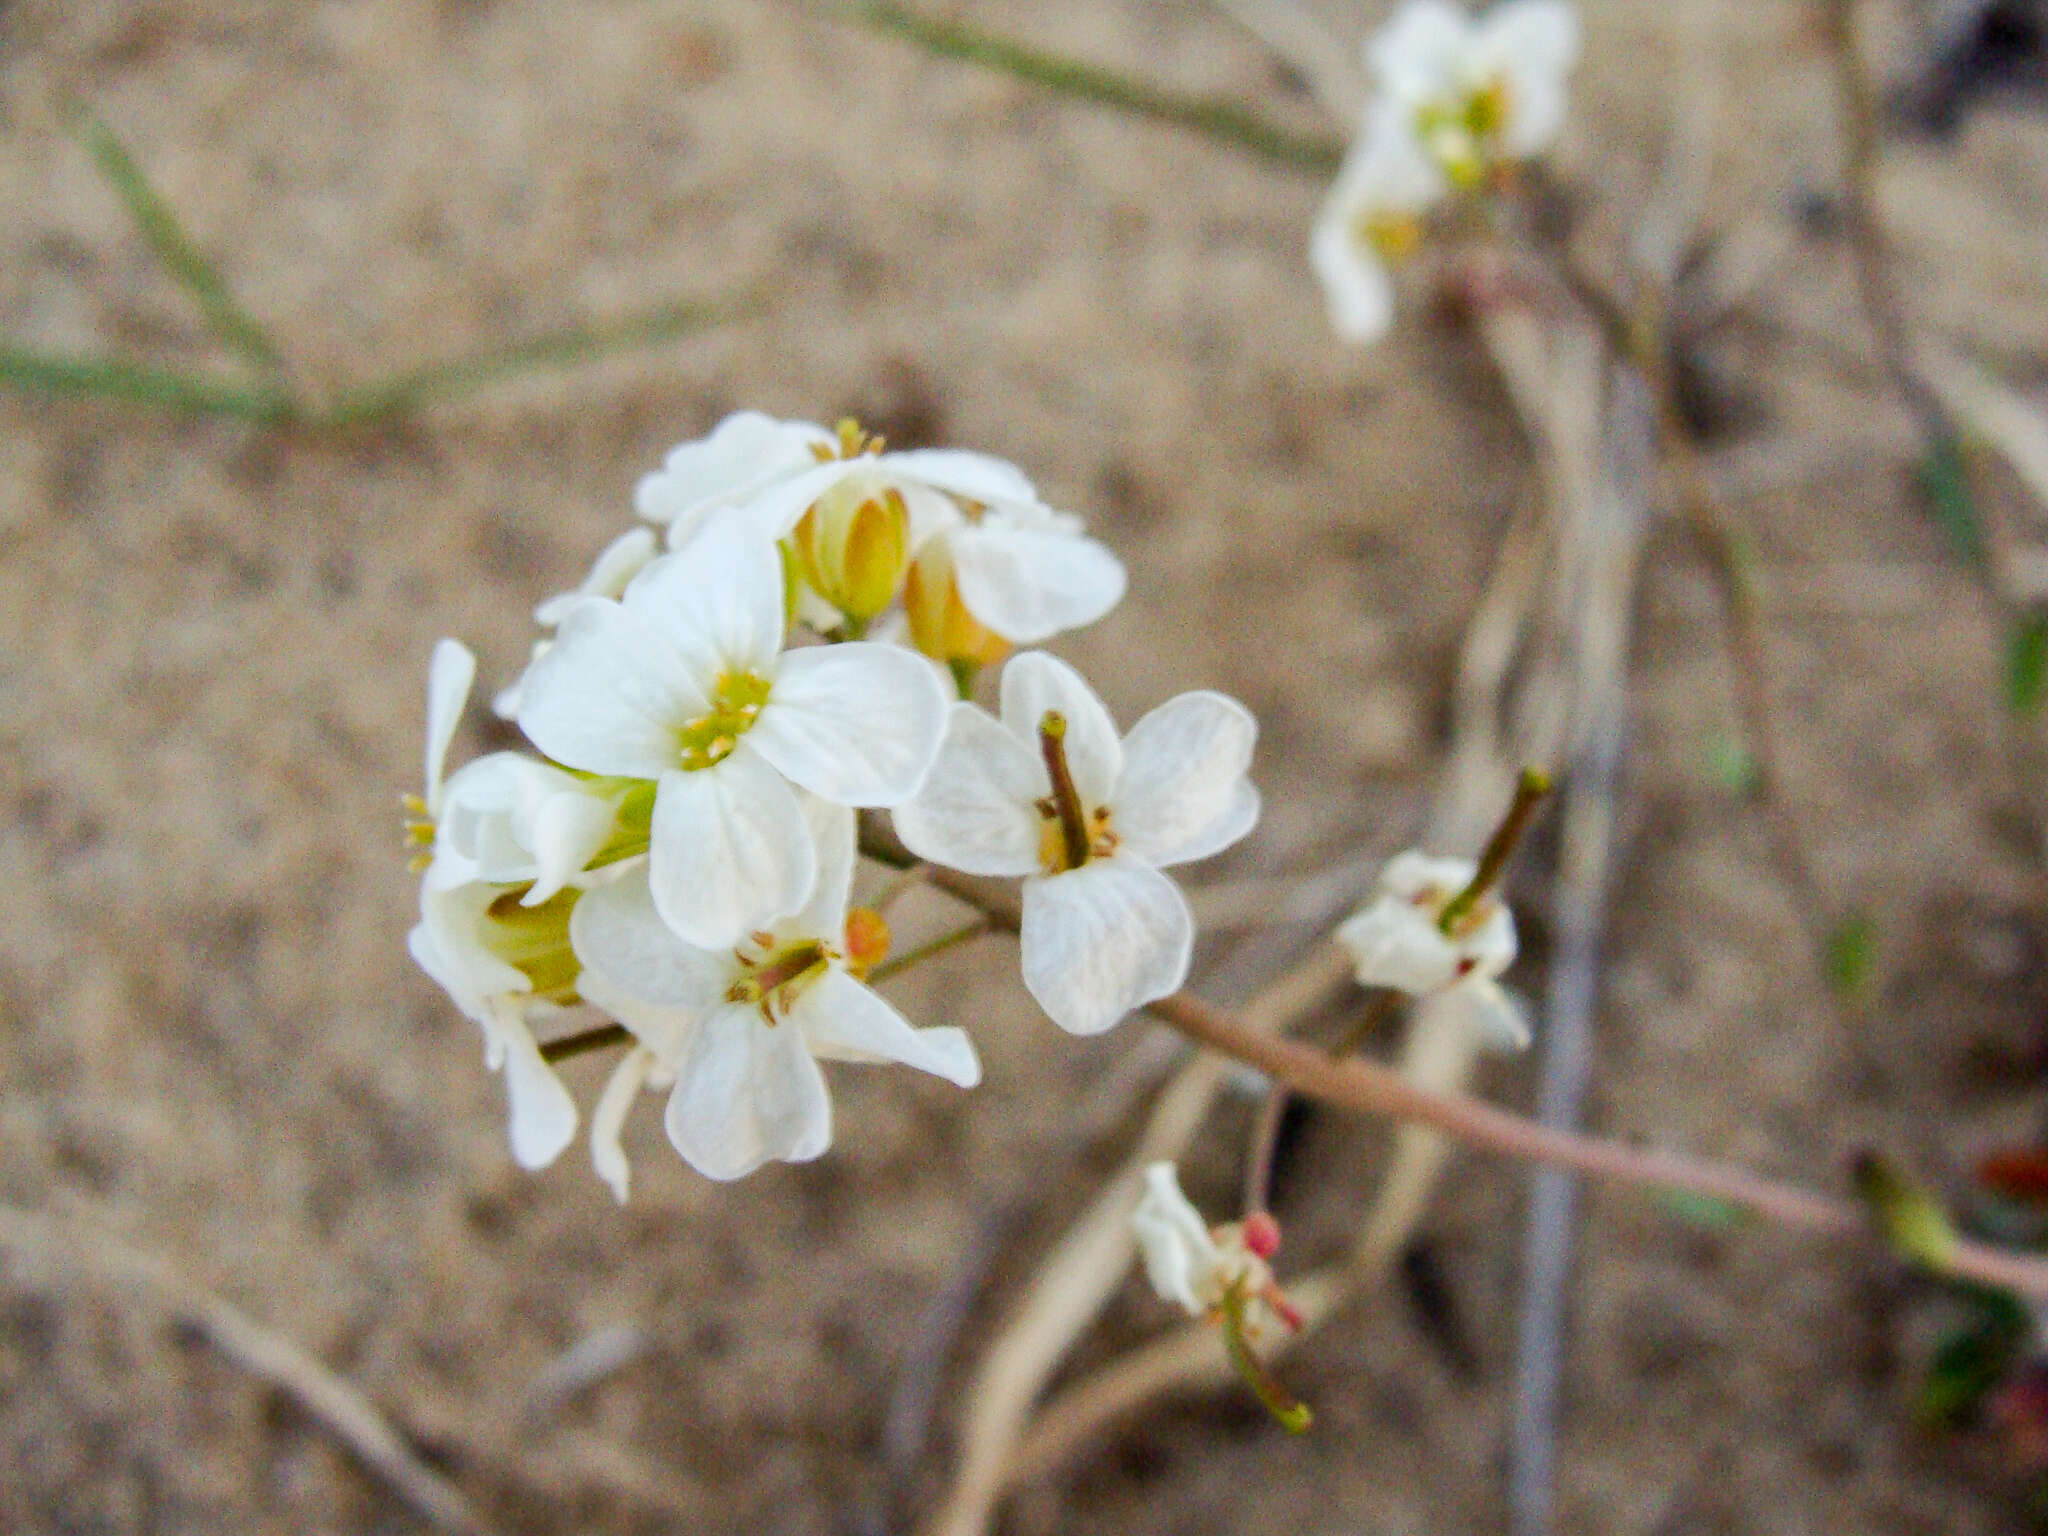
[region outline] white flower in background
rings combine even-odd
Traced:
[[[736,526],[719,526],[640,571],[619,601],[583,599],[565,617],[555,643],[530,669],[522,688],[519,725],[544,753],[567,766],[598,774],[657,781],[650,833],[650,884],[660,914],[683,940],[721,949],[804,904],[816,881],[816,854],[798,802],[798,786],[841,806],[896,806],[916,792],[934,759],[945,728],[945,696],[928,667],[893,647],[863,643],[784,650],[784,579],[775,545]]]
[[[1057,1024],[1078,1035],[1104,1031],[1133,1009],[1179,989],[1190,963],[1194,923],[1183,896],[1159,868],[1210,856],[1244,837],[1258,820],[1260,798],[1246,776],[1256,736],[1256,722],[1240,703],[1214,692],[1183,693],[1147,714],[1121,742],[1104,704],[1069,666],[1041,652],[1012,658],[1002,673],[1000,722],[971,704],[954,705],[943,749],[922,792],[895,812],[895,827],[907,847],[924,859],[979,875],[1024,877],[1021,944],[1023,977],[1033,996]]]
[[[1561,129],[1566,109],[1566,78],[1576,60],[1579,38],[1575,11],[1565,0],[1506,0],[1475,17],[1450,0],[1409,0],[1366,46],[1366,63],[1381,100],[1399,110],[1415,140],[1455,187],[1471,188],[1504,163],[1529,158],[1548,147]]]
[[[529,662],[537,659],[552,645],[551,633],[578,601],[593,597],[618,599],[631,579],[655,557],[658,539],[650,528],[634,528],[619,536],[601,552],[583,582],[572,591],[551,596],[535,608],[535,621],[549,633],[534,642]],[[504,720],[517,719],[520,681],[516,680],[493,697],[492,712]]]
[[[1312,231],[1310,251],[1312,264],[1323,286],[1333,328],[1346,340],[1362,343],[1380,339],[1392,324],[1395,294],[1392,269],[1413,254],[1424,238],[1423,217],[1448,189],[1443,173],[1422,150],[1400,105],[1382,102],[1374,106],[1358,139],[1353,143]]]
[[[1151,1288],[1164,1300],[1175,1303],[1196,1319],[1217,1316],[1234,1290],[1243,1304],[1244,1333],[1255,1344],[1272,1332],[1276,1324],[1298,1330],[1301,1320],[1278,1289],[1269,1263],[1279,1244],[1278,1226],[1270,1215],[1259,1211],[1241,1223],[1210,1228],[1182,1192],[1173,1163],[1161,1161],[1145,1169],[1145,1187],[1131,1220]]]
[[[1517,956],[1516,935],[1510,910],[1490,892],[1482,893],[1446,932],[1441,921],[1446,908],[1471,882],[1479,866],[1472,860],[1432,857],[1410,850],[1392,858],[1382,872],[1375,897],[1338,928],[1337,939],[1352,955],[1360,984],[1389,988],[1429,1000],[1432,1018],[1461,1022],[1496,1048],[1523,1049],[1529,1042],[1528,1028],[1519,1010],[1496,983]]]
[[[818,1059],[903,1063],[969,1088],[979,1082],[980,1065],[967,1035],[955,1028],[916,1029],[858,979],[886,948],[886,929],[873,912],[847,910],[856,857],[853,812],[806,797],[798,819],[817,840],[817,884],[800,912],[748,935],[734,948],[704,949],[682,942],[661,919],[644,874],[635,871],[584,896],[572,920],[572,941],[583,968],[580,992],[633,1030],[639,1045],[617,1068],[593,1122],[593,1158],[622,1201],[629,1177],[617,1130],[634,1095],[654,1074],[674,1078],[664,1122],[671,1141],[690,1165],[711,1179],[735,1180],[770,1160],[804,1161],[822,1154],[831,1140],[831,1109]]]

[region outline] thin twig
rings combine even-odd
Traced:
[[[490,1528],[476,1515],[459,1489],[423,1462],[367,1397],[292,1341],[262,1326],[236,1307],[178,1275],[169,1265],[98,1233],[76,1218],[61,1220],[14,1206],[0,1206],[0,1247],[18,1261],[54,1266],[106,1286],[139,1292],[210,1341],[228,1359],[285,1392],[423,1519],[458,1536],[489,1536]]]

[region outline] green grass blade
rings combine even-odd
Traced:
[[[1346,148],[1339,139],[1284,127],[1228,99],[1175,90],[1081,61],[1037,50],[1027,45],[962,24],[925,16],[888,0],[853,0],[843,14],[888,34],[910,41],[937,55],[989,68],[1076,98],[1180,126],[1268,160],[1325,178],[1335,172]]]
[[[345,391],[328,410],[312,418],[315,426],[330,428],[361,426],[426,405],[456,399],[497,382],[538,371],[569,367],[615,353],[683,337],[740,314],[749,306],[689,302],[666,305],[602,325],[570,327],[512,344],[409,370]]]
[[[112,359],[52,354],[0,344],[0,386],[36,392],[105,398],[148,405],[178,414],[221,416],[276,426],[294,420],[297,413],[293,400],[276,387],[217,381],[203,376]]]
[[[233,296],[220,272],[197,246],[165,200],[152,187],[132,155],[106,127],[89,114],[82,114],[78,125],[82,143],[165,270],[195,298],[210,329],[220,340],[270,374],[282,373],[283,357],[269,333]]]

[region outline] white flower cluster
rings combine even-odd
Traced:
[[[735,1179],[768,1161],[815,1158],[831,1140],[830,1104],[818,1061],[900,1062],[971,1087],[981,1073],[972,1042],[957,1028],[916,1029],[862,981],[889,944],[881,914],[853,906],[857,809],[892,808],[902,841],[921,858],[976,874],[1025,877],[1022,954],[1027,987],[1059,1025],[1089,1034],[1181,986],[1194,934],[1187,904],[1160,867],[1215,854],[1253,828],[1260,801],[1246,778],[1257,726],[1243,707],[1217,693],[1188,693],[1161,705],[1121,738],[1101,701],[1070,667],[1040,652],[1017,655],[1002,670],[999,719],[948,696],[1012,649],[1102,617],[1124,593],[1123,566],[1007,462],[949,449],[890,453],[860,432],[741,413],[676,451],[637,487],[636,509],[668,534],[638,527],[610,545],[582,585],[536,610],[543,635],[523,676],[497,698],[539,753],[494,752],[444,778],[443,763],[475,675],[474,657],[453,640],[436,648],[430,676],[425,788],[412,834],[428,850],[412,955],[484,1031],[489,1062],[507,1074],[513,1153],[525,1167],[546,1165],[574,1138],[579,1111],[535,1037],[535,1020],[599,1009],[627,1048],[592,1114],[592,1159],[622,1200],[629,1184],[620,1127],[642,1087],[669,1087],[666,1130],[682,1157],[710,1178]]]
[[[1545,151],[1562,127],[1566,103],[1565,80],[1578,56],[1576,15],[1566,0],[1505,0],[1476,19],[1451,0],[1409,0],[1364,48],[1373,95],[1312,234],[1311,260],[1325,290],[1333,326],[1348,340],[1367,342],[1384,334],[1393,319],[1394,297],[1390,267],[1412,254],[1425,238],[1425,220],[1441,205],[1466,206],[1502,181],[1515,165]]]

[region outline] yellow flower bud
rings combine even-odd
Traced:
[[[864,625],[891,605],[908,561],[909,517],[901,492],[863,476],[849,476],[833,487],[806,511],[789,537],[803,581],[856,624]]]

